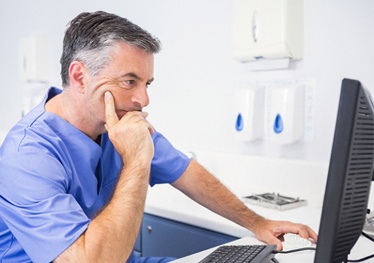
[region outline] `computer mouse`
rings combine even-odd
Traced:
[[[288,233],[284,235],[283,250],[284,251],[302,248],[307,247],[312,247],[312,243],[313,244],[309,239],[302,238],[300,235],[291,233]]]

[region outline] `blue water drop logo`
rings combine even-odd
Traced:
[[[282,118],[280,114],[277,114],[275,119],[273,128],[274,132],[278,134],[282,132],[284,128],[283,123],[283,122]]]
[[[243,119],[241,114],[239,113],[236,120],[236,125],[235,127],[237,131],[242,131],[244,127]]]

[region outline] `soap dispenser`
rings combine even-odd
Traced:
[[[240,141],[245,142],[252,141],[262,137],[263,131],[264,107],[264,88],[260,86],[255,86],[251,87],[243,87],[236,91],[235,108],[235,126],[236,136]]]
[[[305,102],[304,88],[294,84],[291,84],[273,88],[270,93],[267,104],[267,111],[266,130],[270,141],[277,144],[290,144],[299,140],[303,137],[304,123],[304,108]]]

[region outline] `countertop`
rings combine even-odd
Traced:
[[[149,189],[146,203],[145,212],[158,216],[166,218],[218,232],[238,237],[253,236],[251,232],[244,228],[214,213],[193,201],[177,190],[170,185],[157,185]],[[321,209],[319,208],[308,206],[304,206],[283,211],[246,204],[248,207],[257,213],[267,218],[277,220],[287,220],[306,224],[312,227],[317,233],[321,211]]]
[[[277,220],[285,220],[307,224],[317,232],[321,213],[322,203],[327,173],[328,164],[308,162],[301,160],[296,160],[227,154],[214,152],[195,152],[197,160],[213,174],[235,194],[240,198],[257,193],[277,193],[288,196],[307,200],[308,205],[283,211],[247,204],[255,212],[267,218]],[[146,203],[145,212],[196,226],[238,237],[244,237],[252,234],[251,232],[199,205],[170,185],[166,184],[149,187]]]

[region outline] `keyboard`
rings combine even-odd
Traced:
[[[274,256],[273,252],[277,247],[274,245],[225,245],[219,247],[198,263],[266,263],[271,262]]]

